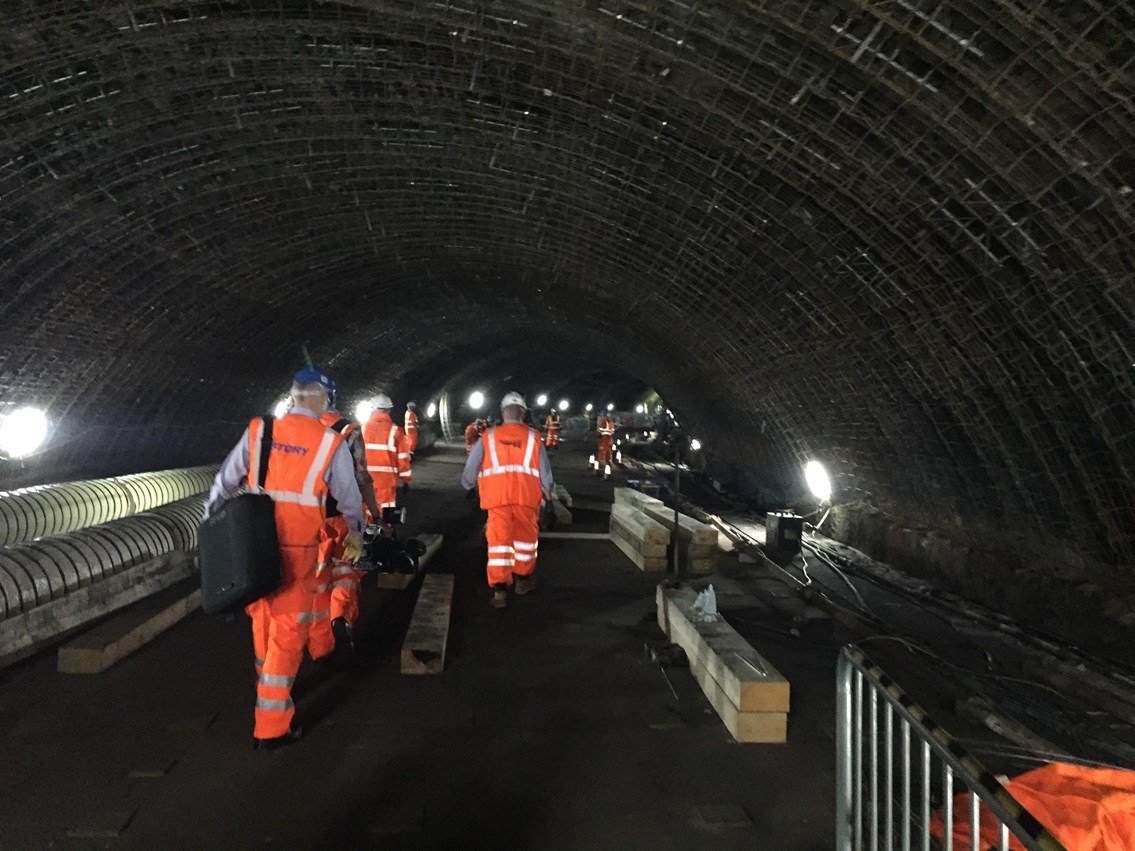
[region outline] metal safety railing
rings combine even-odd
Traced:
[[[857,648],[849,646],[842,649],[837,668],[837,758],[836,851],[913,851],[977,851],[1023,849],[1030,851],[1064,851],[1064,847],[998,781]],[[968,793],[968,816],[961,825],[955,825],[955,796]]]

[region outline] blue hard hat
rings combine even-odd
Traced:
[[[319,369],[314,367],[305,367],[297,372],[293,378],[293,382],[302,384],[311,383],[317,383],[325,387],[329,395],[334,393],[336,389],[335,383],[331,376]]]

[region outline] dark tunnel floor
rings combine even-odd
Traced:
[[[686,670],[669,671],[677,702],[659,669],[643,655],[643,642],[662,638],[653,617],[655,577],[642,574],[607,541],[548,539],[540,547],[541,589],[499,613],[488,607],[480,515],[462,499],[456,480],[464,457],[459,448],[440,447],[419,460],[408,502],[411,530],[445,532],[446,544],[429,569],[457,575],[446,671],[438,677],[405,677],[398,672],[398,652],[416,593],[368,589],[357,668],[337,675],[306,662],[295,691],[304,741],[280,752],[251,751],[253,676],[247,620],[226,621],[197,613],[104,674],[86,677],[57,674],[53,650],[32,659],[5,675],[0,716],[0,782],[8,790],[0,846],[7,848],[68,847],[177,848],[327,847],[550,849],[819,849],[831,847],[834,788],[833,697],[834,654],[786,644],[769,656],[793,683],[788,745],[735,745]],[[611,501],[611,486],[587,476],[582,448],[568,444],[554,460],[559,480],[576,496]],[[580,509],[573,531],[605,531],[605,515]]]

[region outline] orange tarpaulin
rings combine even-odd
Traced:
[[[1070,851],[1132,851],[1135,847],[1135,771],[1084,767],[1060,763],[1054,763],[1026,773],[1008,781],[1004,786],[1022,805]],[[954,798],[953,833],[955,848],[971,849],[969,793]],[[983,804],[979,829],[980,846],[983,850],[999,848],[999,821]],[[931,817],[931,832],[940,839],[944,836],[942,813],[938,812]],[[1024,846],[1012,838],[1009,848],[1020,851]]]

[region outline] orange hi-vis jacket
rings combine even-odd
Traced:
[[[605,413],[599,420],[597,428],[599,435],[614,436],[616,429],[616,425],[614,419]]]
[[[278,538],[282,546],[317,546],[325,517],[329,489],[324,477],[331,460],[343,438],[316,420],[299,414],[292,414],[276,419],[273,424],[272,444],[264,490],[273,499]],[[256,417],[249,424],[249,449],[250,467],[248,483],[253,490],[257,488],[263,420]]]
[[[478,478],[481,508],[490,509],[510,505],[538,507],[542,499],[539,459],[540,440],[537,432],[528,426],[517,423],[506,423],[487,430],[482,437],[484,444],[484,457]]]
[[[562,422],[559,416],[554,414],[550,414],[546,417],[545,424],[545,428],[550,432],[559,432],[561,428]]]
[[[412,477],[411,466],[411,452],[406,436],[393,422],[389,414],[383,411],[375,411],[371,416],[363,429],[367,460],[367,468],[376,484],[395,482],[400,478],[403,482],[410,482]]]

